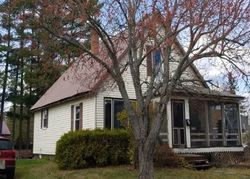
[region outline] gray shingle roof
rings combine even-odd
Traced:
[[[98,85],[98,83],[105,72],[105,70],[98,64],[93,62],[90,58],[86,57],[83,57],[80,59],[67,69],[63,74],[46,92],[32,107],[31,110],[34,110],[45,106],[61,100],[73,97],[76,95],[89,92],[94,90],[93,89]]]

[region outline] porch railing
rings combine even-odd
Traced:
[[[240,141],[238,133],[226,133],[225,143],[223,143],[223,134],[221,133],[209,133],[207,137],[207,135],[206,133],[192,133],[191,131],[191,146],[194,147],[209,147],[230,146],[235,146],[239,145],[239,141]],[[208,137],[209,136],[209,139]]]
[[[209,146],[214,147],[223,146],[223,134],[221,133],[209,133],[209,139],[210,143]]]
[[[191,133],[191,146],[194,147],[205,147],[207,146],[206,141],[206,133]]]
[[[226,133],[226,138],[227,146],[238,146],[240,144],[240,140],[239,135],[238,133]]]

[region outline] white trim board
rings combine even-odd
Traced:
[[[184,149],[178,148],[173,148],[173,151],[176,153],[203,153],[220,152],[242,152],[244,151],[244,147],[213,147],[209,148],[182,148]]]

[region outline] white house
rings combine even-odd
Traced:
[[[112,79],[109,76],[98,64],[89,60],[82,62],[80,58],[79,61],[72,65],[48,90],[36,103],[31,109],[34,113],[34,131],[33,154],[55,155],[56,141],[64,134],[70,131],[85,129],[106,128],[112,129],[118,128],[120,124],[116,114],[123,109],[123,102],[119,91]],[[241,128],[239,112],[239,102],[242,97],[230,94],[217,92],[210,90],[208,86],[194,65],[191,65],[182,76],[182,78],[195,79],[196,83],[191,85],[189,91],[176,90],[167,106],[168,114],[161,130],[160,136],[164,142],[168,142],[169,146],[176,152],[181,153],[218,152],[229,151],[234,152],[243,151],[241,136]],[[130,99],[136,99],[131,76],[128,68],[123,73]],[[177,59],[171,63],[170,69],[174,70],[178,62],[178,55],[181,55],[181,49],[177,48],[176,53],[172,55]],[[148,73],[146,64],[141,70],[141,76],[147,79]],[[157,53],[149,57],[151,60],[155,60],[153,56],[157,57]],[[124,54],[122,59],[126,61],[127,54]]]

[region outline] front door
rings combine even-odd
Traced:
[[[185,121],[185,117],[184,100],[172,100],[172,121],[173,127],[172,132],[173,130],[173,147],[183,148],[186,147],[185,132],[186,134],[185,128],[186,126]]]

